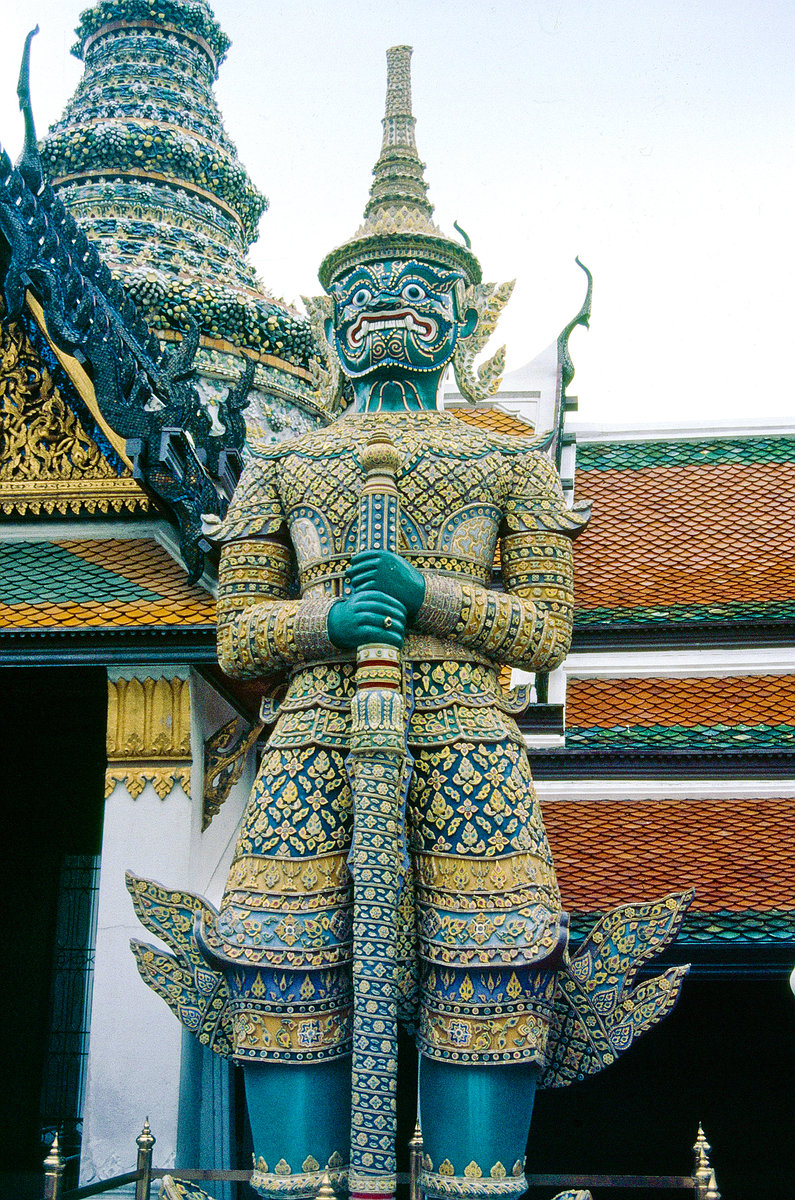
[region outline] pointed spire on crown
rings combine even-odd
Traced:
[[[415,136],[415,119],[412,113],[410,63],[412,48],[408,46],[397,46],[387,50],[387,87],[385,116],[382,122],[383,136],[381,152],[374,169],[374,178],[364,218],[372,218],[384,206],[405,204],[422,211],[430,218],[434,208],[426,198],[427,186],[424,179],[424,165],[418,157]]]
[[[396,46],[387,50],[387,88],[381,152],[373,170],[374,177],[362,224],[350,240],[327,255],[319,269],[320,282],[325,289],[338,276],[360,263],[400,257],[415,257],[463,272],[469,284],[481,280],[480,264],[468,248],[446,236],[432,220],[433,207],[427,198],[427,185],[424,178],[424,165],[418,156],[415,138],[415,119],[412,112],[410,63],[412,47]]]

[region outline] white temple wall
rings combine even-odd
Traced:
[[[109,668],[109,770],[103,831],[93,997],[81,1165],[82,1184],[131,1170],[135,1161],[135,1140],[147,1116],[156,1139],[154,1165],[168,1167],[189,1156],[193,1165],[223,1165],[230,1154],[231,1109],[229,1067],[185,1033],[167,1005],[142,982],[129,946],[130,939],[155,940],[137,921],[125,883],[126,870],[169,887],[199,892],[217,906],[234,849],[237,830],[253,779],[253,753],[249,754],[241,777],[206,831],[202,832],[203,754],[205,738],[236,714],[200,676],[186,668],[139,667]],[[121,733],[114,750],[111,726],[122,728],[126,703],[128,730],[138,721],[126,748],[137,747],[126,759]],[[147,758],[147,737],[157,743],[158,721],[162,729],[158,745],[169,752],[159,760]],[[208,1102],[221,1121],[206,1119]]]

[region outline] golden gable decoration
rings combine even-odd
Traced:
[[[190,799],[191,750],[190,735],[190,685],[188,679],[176,678],[135,678],[108,681],[107,765],[105,795],[109,798],[118,783],[124,784],[132,799],[136,799],[150,782],[162,801],[178,783]]]
[[[21,323],[15,322],[0,328],[0,511],[7,515],[70,513],[146,512],[150,506],[148,498],[127,470],[119,477],[83,426],[31,345]]]

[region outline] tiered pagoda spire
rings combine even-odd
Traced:
[[[150,324],[158,330],[184,329],[189,315],[197,321],[204,339],[305,365],[313,343],[305,321],[266,295],[245,258],[267,202],[253,184],[224,128],[212,88],[229,43],[204,0],[101,0],[82,15],[73,52],[85,62],[85,73],[63,115],[45,137],[41,153],[48,175],[63,201],[95,243],[114,274],[121,278]]]
[[[472,252],[460,242],[447,237],[432,219],[433,207],[428,199],[423,164],[418,155],[415,138],[415,119],[412,112],[410,63],[412,51],[411,46],[394,46],[387,51],[387,91],[381,152],[373,170],[374,177],[362,224],[350,239],[327,255],[318,271],[323,287],[357,263],[383,259],[387,251],[397,257],[417,256],[463,272],[470,284],[481,280],[480,264]]]
[[[432,216],[433,208],[426,196],[428,186],[424,179],[424,165],[418,157],[415,135],[416,121],[412,112],[410,62],[412,47],[396,46],[387,50],[387,91],[381,152],[373,172],[374,178],[365,212],[365,218],[375,217],[381,209],[405,205]]]

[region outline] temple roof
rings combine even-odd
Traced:
[[[215,603],[213,597],[201,588],[187,584],[185,573],[161,545],[147,537],[125,538],[11,541],[0,543],[0,629],[3,633],[44,632],[147,630],[165,631],[172,628],[215,627]]]
[[[449,408],[444,409],[467,424],[488,430],[499,434],[527,438],[531,438],[535,435],[533,427],[519,417],[496,406],[483,405]]]
[[[543,804],[544,818],[565,908],[572,912],[575,935],[588,930],[593,915],[625,902],[628,895],[636,902],[651,901],[668,892],[695,887],[696,893],[679,941],[707,944],[734,942],[795,943],[795,854],[791,834],[795,811],[795,799],[683,799],[554,801]]]
[[[695,909],[702,912],[795,910],[795,848],[791,835],[795,811],[795,799],[679,799],[554,801],[544,804],[544,818],[564,902],[577,911],[603,910],[625,902],[628,895],[638,902],[651,901],[668,892],[696,887]]]
[[[570,678],[566,685],[566,749],[597,748],[601,750],[677,749],[738,750],[770,748],[776,750],[795,747],[795,674],[673,678]]]
[[[652,624],[663,626],[689,621],[791,620],[795,615],[795,437],[752,436],[668,441],[577,442],[576,496],[592,501],[592,522],[576,543],[576,620],[578,626]]]

